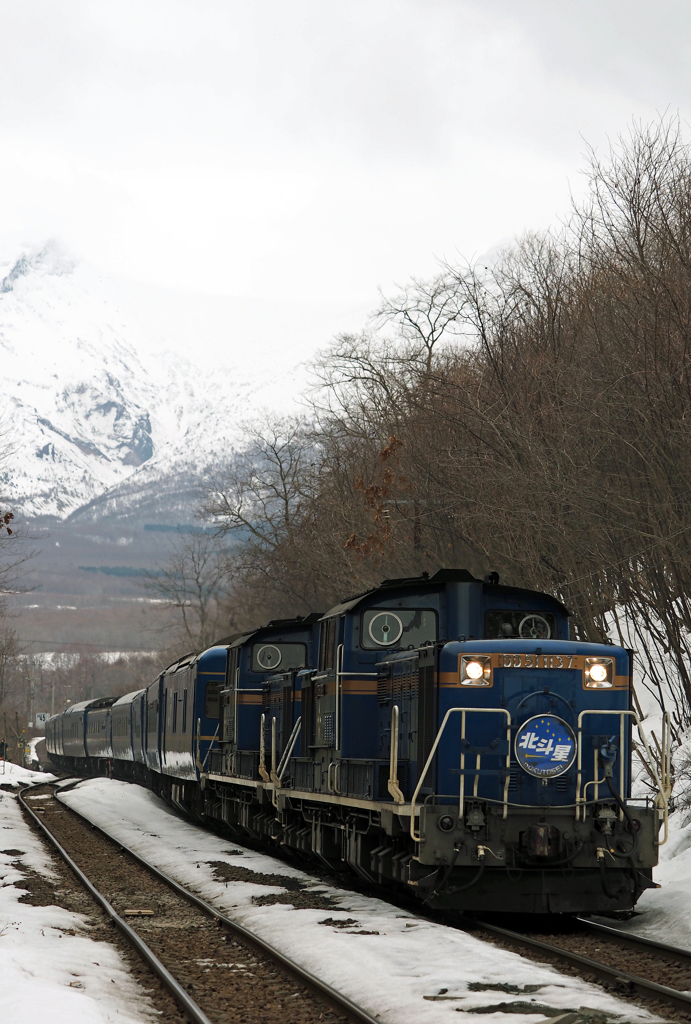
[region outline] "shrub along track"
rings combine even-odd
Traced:
[[[107,912],[125,938],[149,958],[149,976],[139,975],[163,1021],[185,1016],[202,1024],[318,1024],[343,1024],[347,1021],[378,1024],[370,1015],[239,926],[132,853],[54,798],[54,789],[47,784],[21,793],[20,800],[32,819],[74,864],[86,877],[81,884],[92,884],[91,896],[107,902]],[[171,993],[178,1006],[171,1015]]]

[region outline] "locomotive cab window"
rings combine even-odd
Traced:
[[[519,638],[544,640],[557,638],[556,620],[554,614],[546,611],[512,610],[495,609],[485,612],[485,639]]]
[[[416,648],[426,642],[437,640],[437,619],[436,612],[430,609],[420,609],[400,608],[392,609],[374,608],[363,611],[361,625],[361,646],[366,649],[402,648]]]
[[[321,623],[318,667],[320,671],[327,671],[333,668],[335,663],[336,619],[331,618]]]
[[[220,710],[220,704],[219,693],[224,684],[218,683],[209,683],[206,685],[205,700],[205,716],[208,718],[219,718]]]
[[[306,664],[306,645],[301,643],[258,643],[253,646],[251,664],[252,671],[259,672],[275,671],[279,670],[284,671],[304,668]]]

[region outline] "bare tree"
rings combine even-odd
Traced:
[[[285,601],[298,611],[311,611],[314,598],[314,586],[297,565],[288,566],[285,559],[300,548],[298,533],[305,529],[304,514],[306,509],[312,509],[317,492],[320,458],[318,435],[303,418],[269,418],[265,425],[248,427],[245,447],[235,455],[234,461],[212,481],[201,506],[201,516],[218,530],[218,536],[230,538],[236,543],[231,552],[232,572],[235,594],[243,593],[237,604],[246,606],[249,582],[258,596],[266,587],[282,594]]]
[[[458,286],[455,273],[446,270],[429,282],[413,278],[410,283],[398,289],[397,294],[389,297],[382,295],[380,305],[372,317],[372,323],[376,328],[391,324],[396,328],[399,336],[421,352],[427,373],[431,372],[434,353],[440,342],[462,334],[467,320],[464,314],[465,297],[463,292]]]
[[[203,516],[217,527],[220,534],[240,533],[263,549],[273,549],[291,532],[296,513],[302,501],[310,496],[310,469],[314,459],[313,436],[304,420],[293,418],[269,418],[267,424],[246,427],[246,444],[222,475],[212,481],[201,507]]]
[[[176,612],[176,620],[172,627],[166,624],[158,631],[168,635],[174,653],[201,650],[232,631],[227,608],[229,587],[227,552],[216,538],[200,530],[190,534],[180,535],[174,543],[169,558],[146,575],[142,584],[148,592],[159,596],[163,602],[163,608]]]

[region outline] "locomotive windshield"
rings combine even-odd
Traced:
[[[518,610],[488,610],[485,615],[485,639],[507,638],[544,639],[556,638],[556,623],[554,614],[546,611],[530,611],[522,609]]]
[[[419,647],[423,643],[437,640],[437,617],[435,611],[428,609],[374,609],[364,611],[362,618],[361,647],[368,649]]]
[[[252,650],[251,670],[257,672],[264,672],[277,670],[286,671],[306,667],[306,648],[304,643],[256,643]]]

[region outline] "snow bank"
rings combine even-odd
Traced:
[[[8,761],[0,760],[0,786],[10,786],[15,787],[27,785],[38,785],[55,781],[56,776],[48,773],[27,769]]]
[[[492,1012],[488,1018],[507,1024],[537,1024],[546,1020],[538,1005],[567,1009],[593,1007],[632,1022],[654,1020],[650,1015],[618,1000],[600,988],[486,943],[461,931],[421,919],[379,900],[316,882],[314,878],[270,856],[239,847],[178,817],[150,792],[133,784],[95,778],[60,796],[61,800],[83,813],[183,884],[190,885],[211,903],[338,988],[386,1024],[459,1024],[459,1011],[469,1023],[478,1024],[477,1008],[516,1000],[536,1003],[536,1013]],[[334,910],[298,909],[289,903],[260,906],[252,898],[280,893],[285,898],[287,888],[251,881],[221,881],[216,877],[211,861],[300,880],[308,890],[332,898]],[[505,985],[516,986],[519,991],[500,990]]]
[[[152,1024],[155,1018],[148,999],[112,945],[89,939],[86,918],[56,906],[34,906],[18,901],[29,890],[22,885],[28,869],[54,878],[50,859],[43,845],[25,822],[15,795],[0,791],[0,986],[0,1020],[30,1024],[109,1024],[116,1021],[120,1024]],[[46,781],[46,776],[13,766],[13,785],[28,781]]]
[[[654,870],[654,880],[662,887],[643,892],[636,908],[636,915],[628,921],[617,925],[623,929],[659,941],[691,950],[691,822],[688,812],[677,811],[670,817],[668,842],[660,848],[660,863]],[[612,921],[603,922],[611,925]]]

